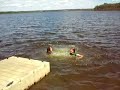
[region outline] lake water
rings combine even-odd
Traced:
[[[37,59],[44,61],[49,61],[51,64],[51,72],[43,79],[39,82],[32,86],[29,90],[74,90],[72,89],[79,90],[120,90],[120,11],[52,11],[50,12],[39,12],[29,13],[7,14],[0,14],[0,58],[1,60],[10,56],[14,55],[28,58]],[[66,53],[73,46],[76,48],[77,52],[84,55],[84,58],[80,60],[75,57],[67,56],[62,56],[65,50]],[[48,44],[52,44],[53,50],[58,49],[59,57],[49,57],[46,53],[46,49],[48,46]],[[64,51],[59,52],[60,48]]]

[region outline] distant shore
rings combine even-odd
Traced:
[[[96,11],[120,11],[120,3],[113,3],[115,4],[111,3],[113,4],[109,3],[104,3],[104,4],[97,6],[93,9]]]
[[[95,11],[92,9],[63,9],[59,10],[41,10],[29,11],[12,11],[0,12],[0,14],[8,14],[21,13],[26,13],[39,12],[48,12],[61,11]]]

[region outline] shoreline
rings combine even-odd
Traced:
[[[87,9],[66,9],[68,10],[64,9],[66,10],[45,10],[31,11],[14,11],[4,12],[0,12],[0,16],[2,14],[14,14],[27,13],[31,13],[44,12],[61,12],[66,11],[64,12],[71,11],[106,11],[104,12],[111,11],[120,11],[118,10],[101,10]]]
[[[17,13],[15,14],[20,13],[27,13],[40,12],[53,12],[58,11],[56,12],[65,11],[94,11],[94,9],[63,9],[59,10],[41,10],[29,11],[12,11],[0,12],[0,14],[14,14]]]

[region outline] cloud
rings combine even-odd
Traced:
[[[111,0],[114,2],[120,2],[120,0]]]

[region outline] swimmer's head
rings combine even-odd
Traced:
[[[53,50],[52,49],[52,45],[49,44],[47,48],[47,53],[50,54],[51,54]]]
[[[70,55],[75,55],[75,48],[71,48],[70,51]]]
[[[75,48],[73,47],[69,50],[73,50],[75,53]]]

